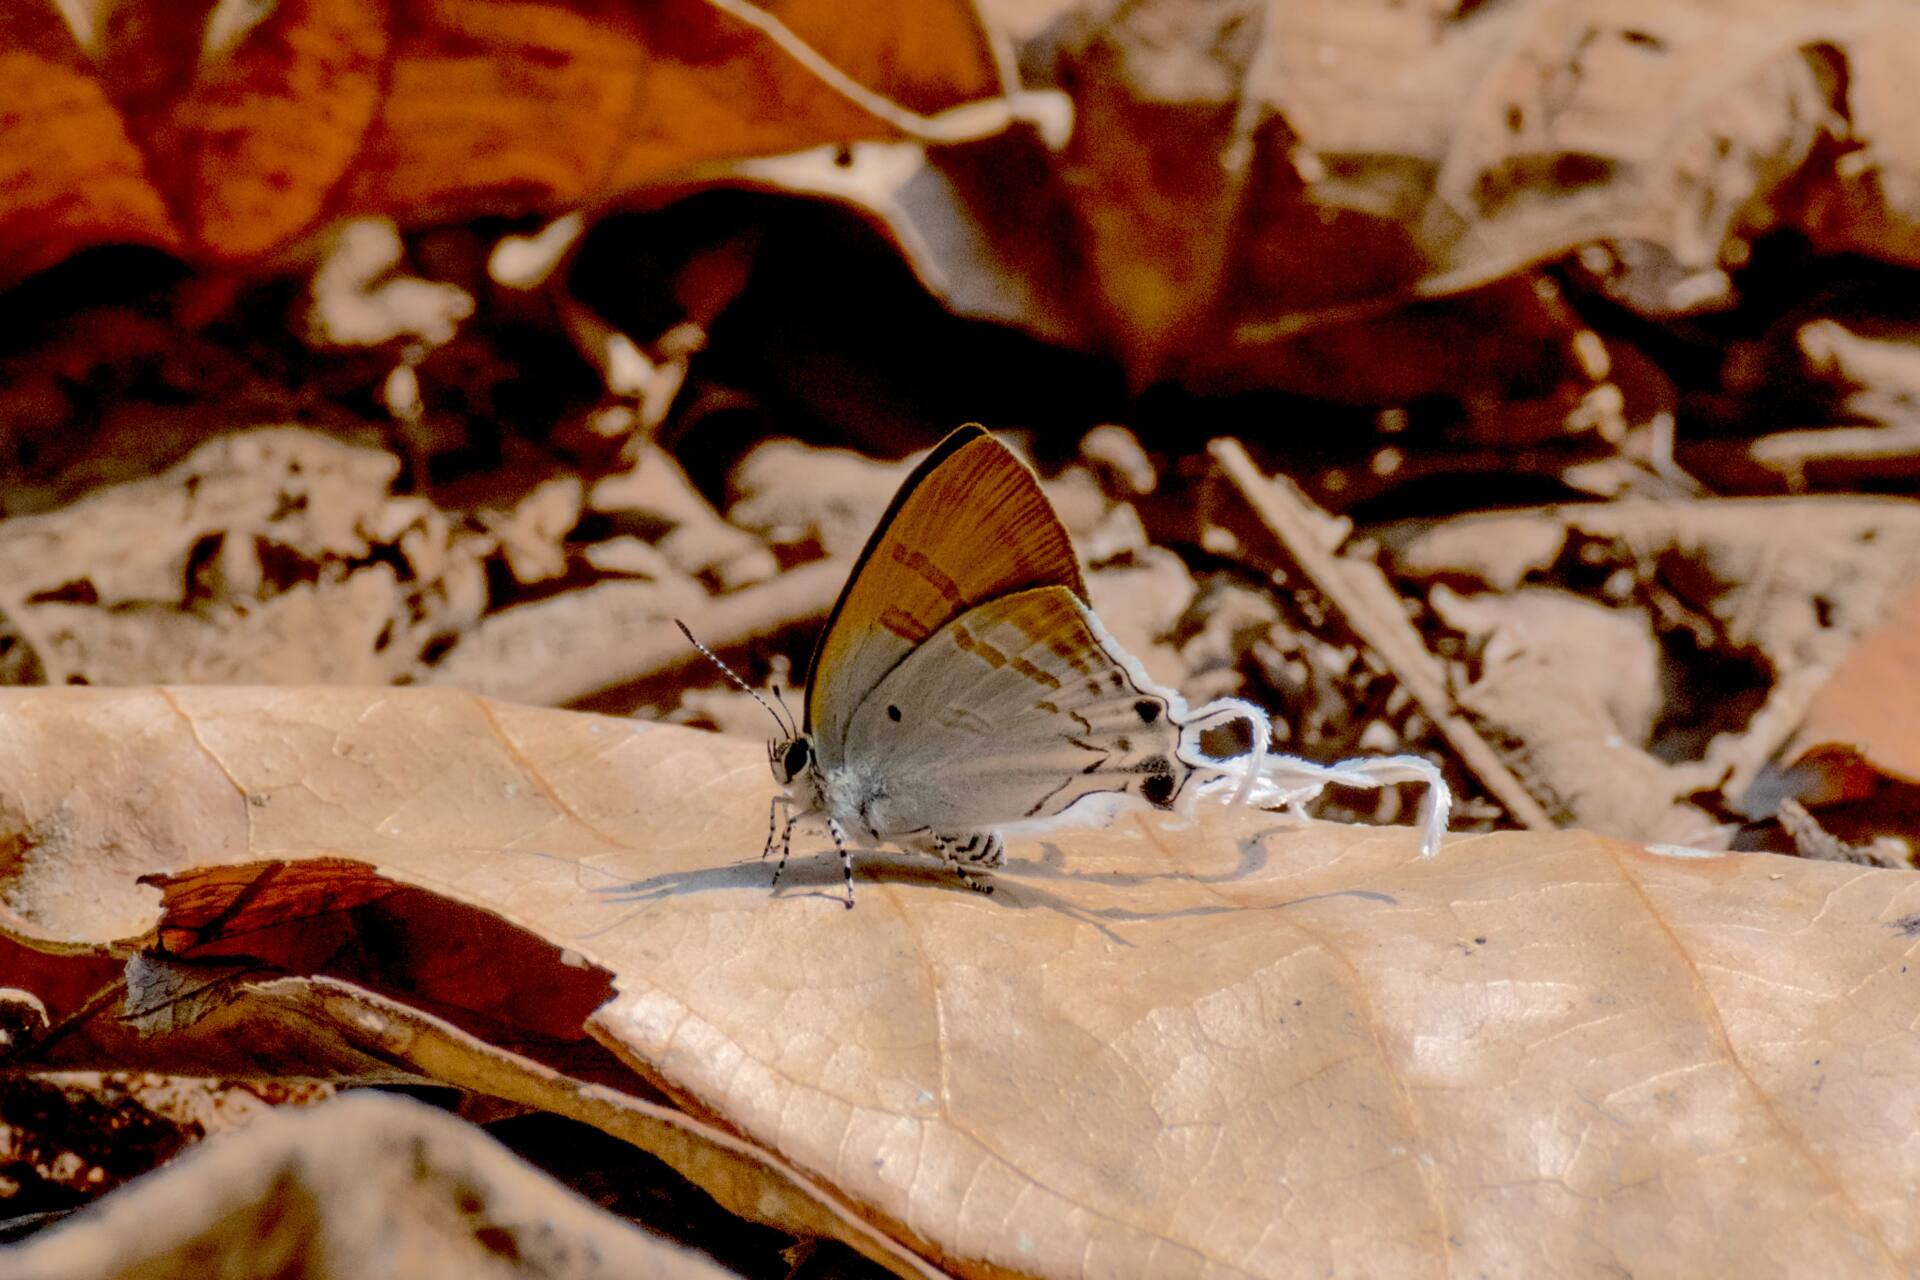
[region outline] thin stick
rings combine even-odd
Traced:
[[[1287,480],[1262,476],[1237,440],[1214,440],[1208,448],[1246,503],[1313,584],[1332,602],[1357,637],[1378,655],[1479,779],[1519,824],[1534,830],[1553,830],[1556,824],[1459,709],[1447,689],[1444,672],[1406,618],[1398,598],[1375,569],[1342,558],[1324,546],[1315,529],[1316,519],[1325,519]]]
[[[418,683],[460,686],[493,698],[542,705],[564,705],[676,672],[699,660],[671,618],[641,612],[656,607],[657,596],[638,590],[631,607],[611,598],[596,606],[590,591],[566,593],[550,601],[510,609],[483,622],[438,663],[419,672]],[[713,599],[681,616],[714,650],[723,651],[790,627],[824,619],[849,571],[845,560],[827,559],[789,571],[764,583]]]

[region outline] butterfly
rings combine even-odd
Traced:
[[[1326,767],[1280,757],[1296,769],[1276,773],[1266,768],[1270,723],[1259,707],[1225,698],[1191,711],[1177,693],[1160,688],[1112,638],[1093,611],[1072,541],[1030,469],[984,428],[970,424],[951,433],[908,475],[857,560],[813,651],[800,725],[759,699],[781,725],[781,737],[768,743],[769,765],[783,792],[772,800],[765,857],[778,843],[777,885],[799,821],[822,818],[840,854],[848,908],[854,904],[850,840],[939,857],[970,888],[992,892],[980,874],[1004,863],[1006,830],[1039,830],[1064,820],[1097,822],[1128,808],[1182,810],[1200,781],[1230,781],[1241,801],[1260,783],[1270,799],[1293,804],[1331,779],[1369,787],[1402,780],[1440,781],[1430,763],[1406,756],[1376,779],[1357,762]],[[1252,749],[1240,758],[1217,759],[1197,749],[1197,732],[1238,719],[1252,728]],[[689,633],[688,638],[748,692],[760,697]]]

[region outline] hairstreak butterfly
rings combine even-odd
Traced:
[[[1094,614],[1070,539],[1029,468],[983,428],[971,424],[950,434],[905,480],[853,567],[814,651],[800,726],[772,711],[783,735],[769,744],[769,765],[785,793],[774,798],[765,853],[780,845],[777,885],[797,822],[821,817],[841,854],[848,908],[854,903],[850,839],[938,856],[971,887],[992,890],[976,873],[1002,864],[1005,832],[1109,818],[1124,808],[1184,809],[1202,787],[1233,786],[1236,799],[1297,805],[1331,782],[1371,788],[1409,781],[1427,782],[1425,851],[1431,852],[1445,823],[1446,789],[1433,765],[1415,756],[1389,757],[1324,766],[1267,754],[1269,719],[1252,703],[1226,698],[1190,710],[1177,693],[1161,688],[1117,645]],[[1243,756],[1216,759],[1198,749],[1199,731],[1238,720],[1252,727],[1252,749]]]

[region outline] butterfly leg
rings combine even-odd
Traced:
[[[771,884],[777,886],[784,871],[790,851],[792,831],[804,814],[796,812],[791,796],[775,795],[770,806],[768,839],[761,855],[762,860],[772,851],[776,842],[776,830],[780,853]],[[779,821],[784,813],[784,825]]]
[[[992,894],[994,886],[971,871],[969,865],[998,866],[1004,857],[1004,847],[998,833],[972,833],[965,837],[957,835],[933,835],[932,840],[933,848],[965,886],[979,893]]]
[[[849,910],[854,906],[852,865],[850,854],[846,846],[844,832],[836,820],[829,817],[826,824],[836,846],[842,863],[846,894],[845,905]]]
[[[968,855],[968,860],[976,865],[987,868],[998,868],[1004,864],[1005,856],[1005,845],[1002,836],[997,832],[988,832],[983,835],[977,835],[973,838],[980,842],[979,847],[972,853]]]

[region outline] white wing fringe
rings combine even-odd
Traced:
[[[1136,688],[1167,699],[1170,717],[1180,728],[1182,760],[1215,776],[1200,779],[1192,794],[1212,794],[1233,784],[1232,805],[1256,804],[1265,807],[1284,807],[1303,818],[1302,806],[1331,784],[1374,790],[1412,781],[1426,784],[1426,791],[1416,818],[1421,832],[1421,856],[1433,856],[1439,849],[1451,808],[1451,793],[1436,765],[1414,755],[1358,758],[1323,766],[1300,758],[1270,753],[1271,721],[1260,707],[1244,699],[1220,698],[1190,710],[1179,693],[1156,684],[1138,660],[1122,649],[1089,607],[1081,612],[1092,633],[1132,677]],[[1238,721],[1250,725],[1252,749],[1240,756],[1212,757],[1198,748],[1198,732]],[[1046,829],[1039,824],[1015,824],[1002,831]],[[1192,750],[1184,749],[1188,734],[1196,735]]]
[[[1436,765],[1415,755],[1356,758],[1325,765],[1292,756],[1268,753],[1271,729],[1269,716],[1253,703],[1238,699],[1218,699],[1194,710],[1180,721],[1183,734],[1243,721],[1251,727],[1252,749],[1243,755],[1221,758],[1193,749],[1192,762],[1216,775],[1200,781],[1199,792],[1212,795],[1230,784],[1235,789],[1230,801],[1235,807],[1250,803],[1266,808],[1283,807],[1304,818],[1302,807],[1331,784],[1374,790],[1414,781],[1427,786],[1416,818],[1421,834],[1421,856],[1434,856],[1447,829],[1452,794]]]

